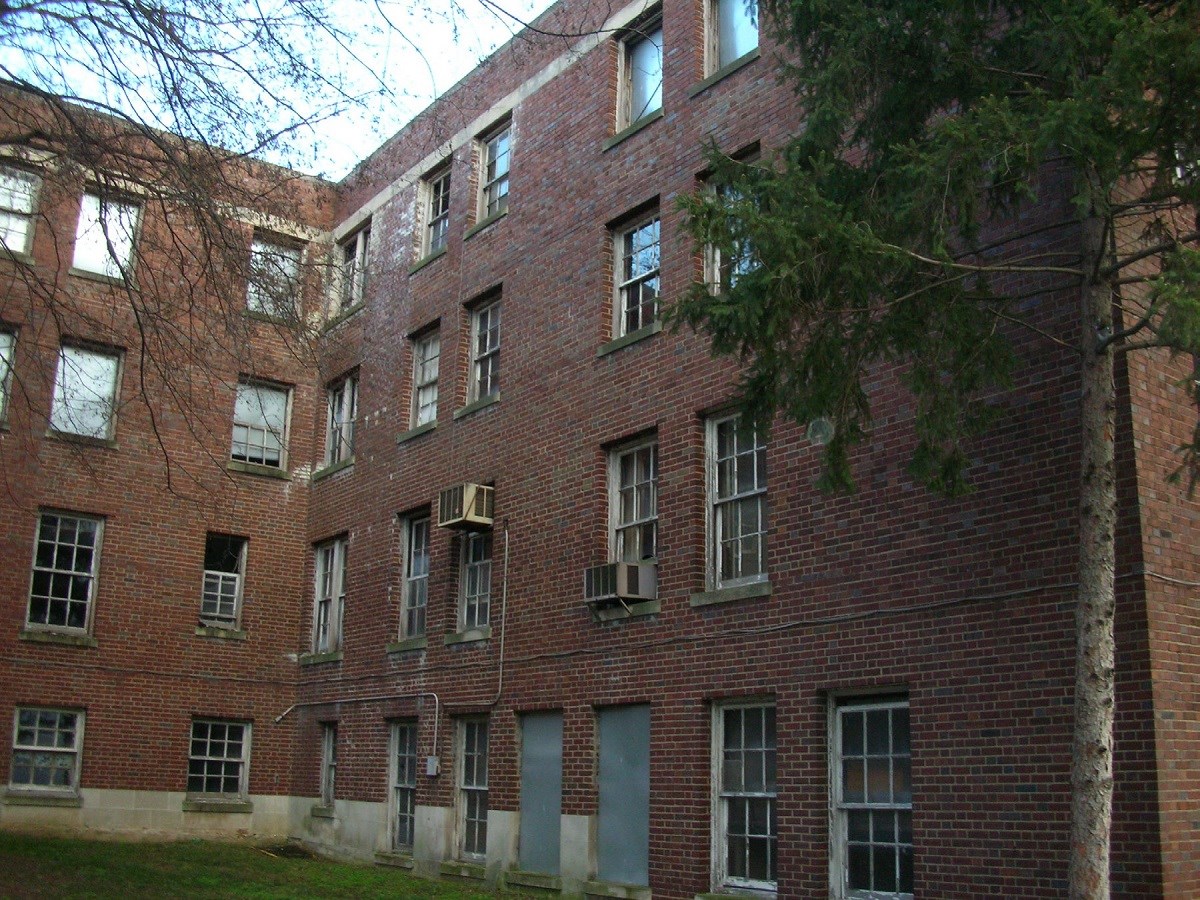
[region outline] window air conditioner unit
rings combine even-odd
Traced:
[[[586,568],[584,574],[584,602],[590,606],[617,603],[624,605],[625,600],[645,601],[657,599],[657,565],[651,562],[634,563],[616,562]]]
[[[440,491],[438,507],[438,526],[463,530],[485,530],[492,527],[494,514],[494,489],[488,486],[471,483],[464,483]]]

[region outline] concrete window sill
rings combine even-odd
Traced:
[[[500,392],[476,400],[457,410],[453,414],[453,419],[458,420],[477,412],[485,408],[498,404],[500,400]]]
[[[465,241],[502,219],[508,214],[508,210],[505,209],[490,216],[482,220],[468,230],[464,235],[463,240]]]
[[[401,434],[397,439],[397,444],[405,443],[434,430],[437,425],[437,421],[432,421],[413,428],[408,431]]]
[[[715,84],[760,58],[760,50],[756,48],[730,62],[687,90],[687,97],[692,98],[702,93]]]
[[[662,324],[659,320],[606,343],[601,346],[597,352],[597,357],[602,357],[651,337],[662,331]]]
[[[481,881],[486,880],[486,869],[483,864],[464,861],[451,861],[442,862],[439,867],[439,873],[444,876]]]
[[[427,255],[418,261],[409,268],[409,275],[411,276],[432,263],[436,260],[446,255],[448,247],[444,246]]]
[[[747,599],[769,597],[773,591],[769,580],[748,584],[728,587],[724,587],[709,591],[694,593],[689,597],[689,602],[692,607],[699,607],[722,604]]]
[[[253,805],[251,801],[247,800],[215,798],[211,799],[195,798],[189,798],[182,801],[182,811],[209,814],[215,813],[219,814],[224,813],[247,814],[253,812]]]
[[[355,458],[352,456],[340,461],[329,465],[312,474],[311,479],[314,482],[324,479],[334,474],[350,468],[354,465]]]
[[[89,648],[94,648],[98,646],[98,642],[96,638],[85,633],[77,633],[31,628],[22,628],[18,635],[20,640],[30,642]]]
[[[485,641],[491,638],[491,626],[482,626],[484,627],[475,628],[460,632],[445,635],[443,643],[447,646]]]
[[[660,108],[638,120],[603,142],[601,150],[606,152],[665,116],[664,110]]]
[[[426,649],[428,642],[427,637],[423,635],[407,638],[386,644],[385,648],[385,652],[389,654],[409,652],[413,651]]]
[[[375,853],[375,863],[379,865],[410,870],[414,868],[414,862],[411,853],[407,853],[392,851],[380,851]]]
[[[22,791],[11,788],[2,795],[2,804],[14,806],[30,806],[64,808],[81,808],[83,804],[83,797],[73,792]]]
[[[291,480],[290,474],[283,468],[245,462],[237,460],[230,460],[225,464],[228,471],[282,480]]]
[[[117,450],[119,445],[113,438],[101,438],[52,429],[47,429],[46,436],[54,440],[84,446]]]
[[[661,603],[657,600],[628,602],[624,605],[617,603],[600,606],[593,606],[593,615],[598,622],[606,622],[658,614],[661,610]]]
[[[583,891],[584,897],[617,898],[621,900],[652,900],[652,894],[649,887],[644,886],[593,881],[584,883]]]
[[[510,871],[505,873],[504,878],[505,887],[525,887],[548,891],[562,891],[562,880],[560,876],[534,872]]]
[[[246,631],[238,628],[210,625],[198,625],[195,629],[195,635],[203,637],[227,640],[246,641],[248,636]]]
[[[299,656],[297,661],[300,666],[309,666],[342,661],[343,657],[343,651],[339,650],[317,653],[304,653]]]

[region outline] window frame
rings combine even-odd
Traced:
[[[738,452],[736,444],[741,418],[739,413],[711,416],[706,423],[707,562],[708,582],[713,590],[768,581],[767,557],[768,519],[766,456],[766,446],[757,430],[753,430],[754,444],[755,487],[748,491],[736,491],[728,496],[721,496],[719,489],[719,470],[722,459],[719,455],[720,428],[731,423],[734,430],[735,452],[732,458],[735,463],[733,482],[737,484],[737,459],[746,455]],[[757,498],[759,528],[754,534],[758,536],[759,570],[748,574],[731,574],[727,577],[722,570],[722,546],[726,539],[721,513],[723,508],[752,498]],[[746,533],[739,533],[738,539],[744,540]]]
[[[246,290],[246,310],[251,314],[289,323],[298,321],[301,310],[301,296],[302,274],[306,247],[301,243],[278,234],[255,232],[250,245],[247,267]],[[272,262],[272,267],[278,268],[278,272],[266,272],[263,260],[287,260],[287,266]]]
[[[202,570],[202,580],[201,603],[199,618],[204,627],[238,630],[241,624],[243,596],[248,548],[248,539],[240,536],[207,531],[205,543],[205,565]],[[212,538],[221,538],[239,542],[235,572],[207,568],[208,544]],[[233,610],[232,615],[226,615],[221,612],[221,599],[224,595],[222,591],[218,590],[217,610],[216,614],[205,611],[209,595],[209,575],[222,576],[218,580],[224,585],[229,574],[234,576]]]
[[[49,423],[51,433],[101,441],[111,441],[114,437],[120,396],[120,387],[123,375],[123,350],[82,342],[67,342],[60,344],[56,365]],[[112,377],[107,398],[79,384],[71,384],[69,389],[76,392],[84,388],[94,394],[95,399],[72,397],[67,396],[68,386],[64,381],[69,354],[86,355],[95,360],[102,359],[112,365]],[[79,411],[72,408],[71,403],[80,404],[107,405],[108,410],[105,414],[105,427],[103,433],[78,430],[69,426]],[[72,361],[71,366],[76,378],[85,369],[87,365]]]
[[[143,210],[142,203],[124,196],[89,188],[82,193],[74,238],[71,271],[118,281],[130,281],[137,261],[136,252]],[[98,247],[85,239],[95,229],[99,230],[104,245]],[[112,228],[114,224],[126,233],[114,234]],[[133,219],[128,224],[122,224],[122,216]],[[115,217],[107,213],[111,208],[116,211]],[[95,205],[94,218],[90,210]],[[94,253],[103,258],[91,258]],[[114,255],[114,251],[120,251],[120,256]],[[81,259],[83,250],[87,254]]]
[[[778,855],[778,782],[768,786],[769,777],[777,770],[777,748],[776,706],[773,700],[749,698],[713,704],[711,758],[713,762],[711,809],[712,817],[712,882],[714,890],[752,891],[773,894],[777,889]],[[775,871],[776,879],[754,879],[729,875],[730,799],[768,800],[768,840],[773,842],[774,852],[770,854],[771,864]],[[763,747],[728,748],[725,744],[727,716],[736,710],[744,714],[748,710],[770,710],[772,742],[768,742],[764,726]],[[738,750],[764,753],[764,791],[725,790],[725,777],[729,754]],[[769,751],[771,755],[769,764],[766,755]]]
[[[322,722],[321,727],[321,758],[320,781],[320,795],[321,805],[332,810],[335,804],[336,792],[337,746],[338,728],[337,722]]]
[[[0,249],[16,257],[27,258],[31,255],[35,229],[35,221],[38,214],[42,180],[40,175],[27,169],[11,165],[5,163],[0,165],[0,178],[6,176],[17,182],[24,182],[30,186],[28,193],[29,210],[22,210],[15,206],[9,207],[0,204],[0,220],[19,221],[23,223],[22,247],[9,246],[3,235],[7,229],[0,227]],[[0,190],[0,199],[17,196],[15,194]]]
[[[369,275],[371,223],[369,219],[367,222],[338,244],[338,312],[343,313],[365,302],[367,284]]]
[[[243,720],[197,716],[190,722],[186,795],[189,799],[204,800],[248,800],[248,779],[251,754],[252,722]],[[197,737],[196,729],[198,725],[233,727],[240,727],[242,731],[240,742],[241,748],[240,756],[236,758],[229,756],[198,755],[194,752],[197,740],[204,740],[207,749],[213,743],[211,732],[202,739]],[[192,790],[191,779],[217,777],[223,780],[230,777],[224,774],[213,776],[206,774],[192,775],[193,762],[237,763],[238,791],[234,793],[223,791]],[[221,741],[226,745],[230,742],[228,736]]]
[[[437,422],[440,368],[440,329],[433,327],[411,338],[413,363],[412,376],[412,397],[410,423],[413,428]],[[424,391],[433,399],[426,401],[422,400]],[[436,351],[432,355],[428,351],[430,346]],[[432,365],[432,374],[429,370]]]
[[[750,239],[743,236],[737,243],[736,252],[728,255],[722,252],[721,247],[713,243],[706,243],[704,249],[704,278],[714,296],[728,293],[739,279],[756,271],[761,265],[755,254],[755,249]],[[735,203],[746,198],[731,185],[710,185],[708,189],[724,204]],[[736,157],[739,162],[752,166],[758,159],[757,150],[747,155]]]
[[[235,391],[230,453],[230,461],[236,464],[282,472],[288,472],[288,441],[293,398],[292,386],[247,377],[239,379],[236,385]],[[262,431],[264,435],[274,433],[264,418],[264,427],[255,423],[239,422],[238,417],[238,400],[243,388],[270,391],[284,395],[284,412],[281,428],[278,434],[279,450],[279,460],[275,463],[266,462],[267,444],[258,445],[262,451],[262,459],[257,461],[249,458],[250,454],[249,432],[246,440],[240,442],[245,448],[245,459],[238,459],[233,452],[239,442],[235,439],[238,427]],[[260,398],[258,405],[261,411],[263,406]]]
[[[722,56],[731,36],[723,30],[729,24],[729,20],[721,16],[722,5],[732,3],[744,11],[747,5],[744,0],[707,0],[705,7],[705,76],[712,76],[748,57],[758,50],[761,33],[761,12],[756,1],[753,22],[755,38],[754,45],[741,53],[723,60]],[[743,12],[736,14],[738,22],[746,21],[747,17]]]
[[[465,532],[461,538],[458,619],[459,631],[464,632],[490,626],[490,616],[494,554],[493,532],[489,530],[474,532]],[[472,558],[476,547],[480,549],[476,558]],[[471,584],[474,578],[477,589],[472,591]]]
[[[6,327],[0,327],[0,428],[8,421],[11,404],[13,377],[18,336],[17,330]]]
[[[661,305],[661,216],[657,206],[613,229],[613,277],[614,287],[613,336],[618,338],[635,333],[660,321]],[[626,275],[626,267],[636,265],[640,254],[652,248],[657,256],[657,264],[644,270]],[[642,296],[643,286],[653,281],[655,294],[649,304],[649,313],[645,312],[647,304]],[[637,236],[652,228],[655,236],[651,243],[641,246],[636,243]],[[635,289],[639,301],[632,307],[629,302]],[[636,325],[632,322],[629,314],[637,311]]]
[[[627,28],[620,37],[618,44],[618,96],[616,129],[618,133],[648,120],[663,109],[665,43],[663,39],[663,25],[662,12],[661,7]],[[657,34],[658,88],[647,91],[649,101],[644,110],[635,115],[633,104],[638,85],[635,66],[638,48],[644,45],[652,45]],[[654,77],[654,72],[648,70],[645,76],[648,80]]]
[[[7,791],[26,794],[47,794],[67,796],[78,796],[80,792],[84,733],[86,722],[86,711],[82,709],[17,705],[14,709],[11,744],[10,769]],[[17,783],[14,779],[18,767],[17,759],[18,753],[28,753],[31,757],[71,755],[70,783],[64,786],[51,784],[41,785],[30,782]],[[58,718],[53,730],[54,742],[48,745],[36,743],[36,737],[40,730],[40,717],[44,714],[55,714]],[[57,738],[62,732],[62,716],[72,716],[72,744],[69,748],[60,745]],[[21,727],[34,729],[35,743],[20,743]],[[22,712],[35,714],[39,720],[32,725],[21,726],[21,716]],[[32,758],[30,765],[31,773],[38,768]]]
[[[417,720],[405,719],[390,722],[389,731],[389,845],[393,852],[412,853],[415,845],[417,792],[420,757],[419,752],[419,724]],[[407,835],[401,825],[402,817],[407,823]],[[412,740],[402,737],[406,732]]]
[[[424,222],[421,245],[423,259],[445,250],[448,246],[452,181],[452,160],[448,159],[421,180],[421,200]]]
[[[359,373],[355,370],[329,383],[326,389],[326,421],[324,466],[353,462],[355,455],[355,450]]]
[[[57,632],[72,634],[89,635],[92,630],[105,522],[104,517],[54,510],[44,510],[39,513],[34,539],[29,592],[28,591],[24,628],[31,630]],[[59,569],[54,566],[39,566],[38,560],[43,524],[48,516],[58,520],[71,519],[77,523],[88,522],[94,525],[90,565],[87,571],[79,569]],[[78,626],[49,622],[51,601],[55,599],[67,601],[67,613],[66,622],[70,622],[69,611],[72,603],[80,602],[71,598],[56,598],[46,593],[46,622],[34,621],[32,616],[39,571],[46,572],[52,585],[56,574],[68,577],[73,587],[79,577],[87,578],[87,596],[84,602],[84,625]],[[59,535],[61,525],[55,524],[55,538]],[[65,546],[55,539],[53,547]],[[73,532],[78,535],[78,524]],[[57,549],[51,555],[58,557]],[[79,547],[77,542],[68,546]]]
[[[427,633],[428,592],[431,555],[430,539],[432,533],[430,512],[427,510],[405,516],[403,524],[404,551],[402,565],[402,575],[400,637],[404,639],[422,637]],[[423,558],[425,571],[414,573],[414,563],[419,558]],[[416,552],[415,541],[423,534],[423,555]],[[414,604],[414,592],[419,592],[419,603]]]
[[[455,845],[459,858],[472,861],[484,861],[487,852],[488,760],[490,738],[488,717],[473,717],[458,720],[456,747],[456,838]],[[482,777],[480,777],[480,761],[482,765]]]
[[[616,562],[656,562],[658,545],[658,435],[650,435],[612,448],[608,454],[609,532],[609,559]],[[644,538],[640,532],[648,526],[652,527],[652,541],[654,552],[631,558],[625,550],[624,532],[636,529],[638,545],[644,545]],[[638,487],[649,484],[651,513],[647,515],[638,515],[637,508],[639,504]],[[634,482],[630,485],[623,484],[623,460],[629,457],[634,459]],[[625,491],[632,491],[635,512],[632,518],[625,522],[623,498]],[[641,474],[639,455],[649,449],[650,477],[648,481],[639,479]]]
[[[911,704],[907,695],[882,694],[877,696],[834,697],[829,704],[828,736],[830,751],[829,787],[830,795],[830,857],[829,861],[831,897],[843,900],[913,900],[915,892],[866,890],[849,888],[849,853],[848,814],[853,811],[890,812],[899,815],[908,814],[910,843],[899,840],[899,818],[894,823],[897,866],[901,849],[907,845],[915,861],[915,844],[912,840],[912,778]],[[843,744],[843,712],[864,713],[905,710],[908,725],[907,746],[909,800],[907,804],[899,802],[879,803],[866,802],[858,803],[845,800],[843,791],[845,758]],[[896,754],[893,736],[894,720],[889,713],[889,752],[886,756],[889,790],[894,796],[895,778],[895,759],[904,757],[904,753]],[[864,726],[864,762],[872,757],[866,745],[868,731]],[[886,841],[876,844],[868,835],[867,846],[888,846]]]
[[[470,309],[470,385],[468,402],[476,402],[500,394],[500,364],[502,319],[501,312],[502,296],[496,295]],[[484,333],[488,337],[485,346],[481,348],[480,342]]]
[[[512,138],[513,134],[511,116],[506,118],[483,134],[479,139],[480,154],[479,193],[477,208],[477,220],[481,222],[508,212],[509,182],[511,167]],[[496,163],[503,160],[503,171],[498,170]],[[504,145],[501,153],[496,150],[502,140]]]
[[[342,650],[342,631],[346,591],[348,556],[348,537],[344,535],[314,544],[314,599],[311,642],[311,653],[316,654],[333,653]],[[328,592],[323,584],[328,581]]]

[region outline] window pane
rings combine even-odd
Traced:
[[[132,251],[138,216],[138,207],[88,193],[83,195],[77,231],[73,262],[75,268],[115,278],[122,278],[132,262]]]
[[[719,55],[718,67],[723,67],[745,55],[758,46],[758,19],[757,0],[717,0],[717,22]]]
[[[119,361],[117,356],[80,348],[63,346],[60,351],[51,416],[51,426],[58,431],[98,438],[109,438],[115,407],[116,381]]]
[[[627,51],[628,55],[630,102],[629,121],[634,122],[662,107],[662,27],[657,27],[644,37],[628,45]]]

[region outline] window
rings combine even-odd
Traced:
[[[50,422],[51,428],[55,431],[99,439],[111,439],[115,417],[120,358],[117,353],[79,347],[61,346],[56,374]]]
[[[57,513],[42,513],[40,517],[32,574],[27,620],[29,626],[85,631],[90,627],[91,609],[98,566],[103,523],[101,519]]]
[[[14,723],[12,763],[10,773],[10,787],[17,790],[78,792],[84,721],[84,712],[78,711],[24,707],[16,707]]]
[[[447,243],[448,235],[450,196],[451,171],[448,163],[446,168],[428,177],[425,182],[426,218],[425,255],[430,255],[444,249]]]
[[[251,246],[247,287],[247,310],[278,319],[291,320],[296,319],[301,257],[302,253],[299,247],[255,237]]]
[[[315,598],[312,652],[319,653],[336,651],[340,648],[342,619],[344,606],[347,557],[347,538],[340,538],[317,545],[315,549],[316,557]]]
[[[357,373],[346,377],[330,385],[327,390],[327,418],[325,464],[330,465],[352,459],[354,454],[354,435],[357,410]]]
[[[285,468],[286,431],[290,391],[285,388],[252,382],[238,383],[235,404],[231,458],[236,461],[278,469]]]
[[[841,898],[913,898],[913,865],[911,759],[908,700],[882,698],[878,700],[848,701],[835,708],[833,743],[836,749],[834,786],[835,796],[832,832],[834,896]]]
[[[414,339],[413,352],[414,367],[412,425],[416,427],[436,421],[437,415],[440,347],[439,334],[436,330],[423,336]]]
[[[31,248],[33,232],[33,215],[41,179],[32,173],[6,166],[0,166],[0,243],[6,251],[17,254],[28,254]]]
[[[616,273],[616,337],[634,332],[657,321],[660,283],[660,221],[656,213],[653,218],[644,220],[633,226],[618,232],[615,237]]]
[[[74,251],[73,268],[117,279],[124,279],[132,272],[133,251],[140,210],[138,205],[86,192],[82,198]]]
[[[11,377],[15,344],[15,335],[11,332],[0,330],[0,423],[5,422],[8,416],[9,399],[11,391]]]
[[[322,741],[322,749],[320,791],[321,803],[326,807],[333,807],[335,800],[335,788],[337,757],[337,724],[326,723],[321,725]]]
[[[340,245],[341,255],[340,286],[340,311],[345,311],[363,302],[365,295],[365,291],[369,260],[370,225],[367,225]]]
[[[194,795],[204,795],[214,798],[245,798],[247,793],[247,777],[251,724],[222,720],[197,719],[192,722],[187,781],[187,793]]]
[[[200,619],[203,625],[236,629],[240,620],[242,590],[247,542],[245,538],[209,532],[206,538]]]
[[[714,294],[726,293],[737,284],[740,279],[757,269],[759,265],[752,242],[746,234],[744,226],[734,230],[732,246],[725,250],[713,244],[706,245],[706,279]],[[716,189],[717,195],[725,206],[732,207],[744,201],[745,197],[736,187],[723,185]]]
[[[487,832],[488,785],[487,766],[488,738],[488,723],[485,719],[460,721],[459,726],[459,763],[458,770],[459,782],[458,827],[460,855],[467,858],[481,858],[486,854]]]
[[[498,299],[474,310],[471,314],[472,363],[470,400],[474,401],[499,394],[500,336],[500,323],[501,305]]]
[[[461,600],[460,626],[464,630],[487,626],[489,622],[492,558],[492,532],[467,533],[462,539]]]
[[[657,444],[651,441],[615,451],[610,455],[610,507],[613,520],[612,544],[615,561],[632,562],[654,559],[656,555],[657,517]]]
[[[417,722],[394,722],[391,731],[392,758],[391,769],[391,844],[393,850],[411,852],[414,844],[415,826],[415,808],[418,758],[417,753]]]
[[[738,60],[758,47],[758,0],[711,0],[708,9],[708,73],[713,73]]]
[[[485,219],[506,211],[508,202],[511,124],[507,122],[483,139],[483,176],[481,185],[480,218]]]
[[[653,19],[632,30],[622,41],[620,47],[620,60],[621,72],[618,117],[618,131],[633,124],[662,108],[663,60],[662,26],[660,19]]]
[[[714,879],[716,887],[774,889],[777,876],[776,776],[776,735],[775,708],[770,705],[729,705],[715,708],[713,750],[716,767],[714,814]]]
[[[740,418],[736,416],[709,422],[710,462],[711,533],[713,544],[711,563],[715,588],[766,579],[766,450],[756,431],[742,427]]]
[[[405,545],[402,626],[402,637],[417,637],[425,634],[430,558],[430,516],[423,515],[407,519],[405,530]]]

